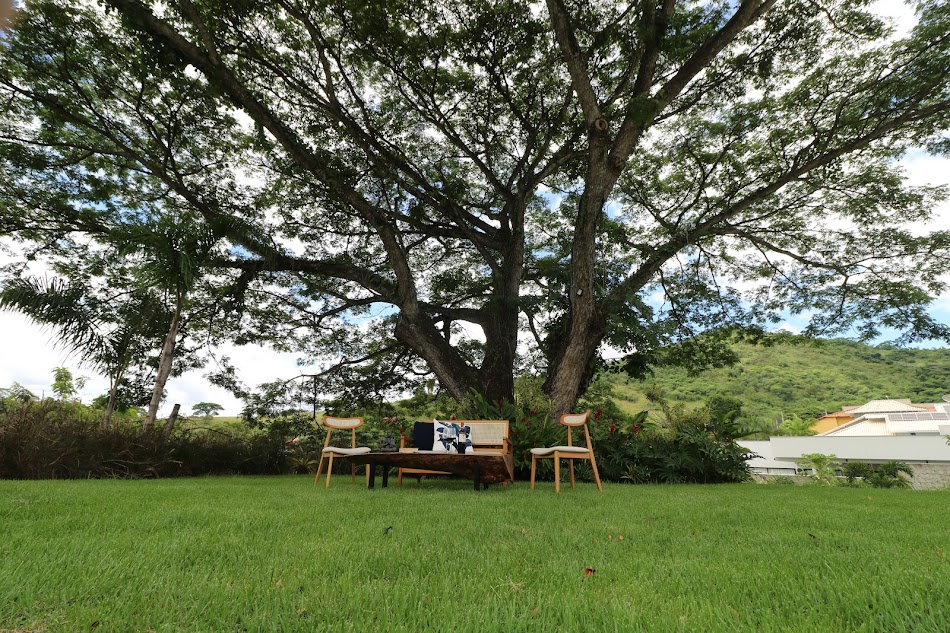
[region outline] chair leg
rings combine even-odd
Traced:
[[[558,493],[560,492],[560,456],[558,452],[554,452],[555,472],[555,492]]]
[[[368,463],[365,468],[365,474],[366,484],[368,488],[370,481],[370,467]]]
[[[314,482],[314,485],[318,485],[317,484],[321,475],[321,473],[324,463],[324,459],[325,457],[322,453],[319,463],[318,468]]]
[[[530,489],[534,491],[535,485],[536,463],[536,456],[532,453],[532,460],[530,480]]]
[[[333,453],[330,453],[328,461],[328,464],[326,476],[326,487],[328,488],[330,487],[330,483],[333,465],[334,456]]]
[[[397,477],[397,485],[401,486],[402,485],[403,477],[403,469],[399,467]]]
[[[575,487],[574,461],[575,459],[569,459],[570,482],[570,486],[573,490]]]
[[[602,492],[602,487],[597,466],[596,461],[591,453],[591,460],[592,468],[595,479],[596,484],[599,491]]]

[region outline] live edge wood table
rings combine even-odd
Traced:
[[[442,471],[472,479],[476,491],[492,483],[500,483],[513,480],[513,459],[510,454],[496,453],[479,453],[464,455],[445,453],[417,452],[372,452],[345,457],[354,464],[368,464],[370,470],[367,488],[375,488],[376,466],[382,466],[382,487],[388,487],[389,467],[417,468]]]

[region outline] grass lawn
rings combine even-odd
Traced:
[[[0,631],[802,631],[950,631],[950,491],[933,492],[753,485],[638,486],[606,484],[602,495],[589,483],[555,496],[549,482],[532,493],[524,482],[475,494],[467,482],[438,480],[370,491],[339,476],[328,491],[305,476],[128,481],[0,481]]]

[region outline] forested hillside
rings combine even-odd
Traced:
[[[789,342],[769,346],[735,343],[734,348],[741,361],[732,367],[710,370],[691,378],[683,368],[660,368],[644,380],[637,381],[613,373],[605,378],[614,384],[619,403],[626,411],[639,411],[649,406],[643,392],[653,386],[661,387],[671,402],[697,406],[711,395],[732,396],[742,401],[745,417],[774,422],[793,415],[803,418],[813,418],[848,405],[859,405],[873,399],[894,398],[909,398],[915,402],[934,402],[950,392],[950,349],[912,349],[887,346],[870,346],[845,340],[808,341],[802,337],[784,337]]]

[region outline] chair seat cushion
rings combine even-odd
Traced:
[[[580,454],[586,454],[590,451],[585,447],[571,446],[556,446],[552,447],[532,448],[531,453],[538,456],[548,456],[553,455],[554,452]]]
[[[371,447],[366,447],[348,448],[334,447],[330,446],[323,449],[322,452],[326,454],[331,453],[342,455],[357,455],[371,452]]]

